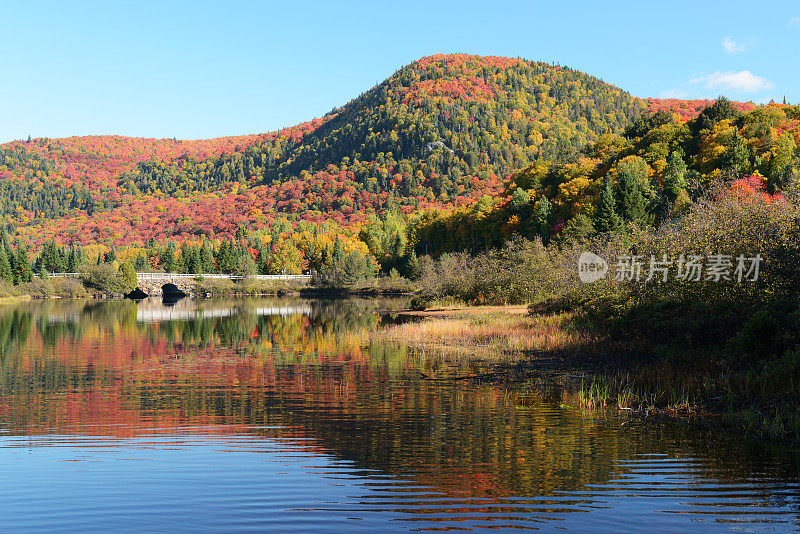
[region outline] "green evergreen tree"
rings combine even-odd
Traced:
[[[616,203],[610,178],[606,178],[595,212],[594,225],[595,229],[601,233],[612,233],[620,231],[623,225],[622,220],[616,211]]]
[[[137,256],[134,262],[134,267],[137,272],[145,271],[148,267],[148,263],[147,259],[145,255],[140,253]]]
[[[77,272],[79,269],[82,262],[82,256],[80,248],[75,246],[76,245],[71,245],[69,251],[67,255],[67,259],[66,266],[67,272]]]
[[[33,278],[33,272],[28,253],[26,248],[22,244],[18,244],[16,250],[16,261],[15,263],[17,271],[16,276],[18,283],[25,283],[30,282]]]
[[[41,266],[48,272],[64,272],[64,267],[61,254],[54,240],[50,239],[46,243],[43,248],[42,252],[40,256],[41,262]]]
[[[690,127],[694,132],[698,132],[704,129],[710,129],[722,120],[730,119],[734,119],[741,114],[730,101],[723,96],[720,96],[713,105],[705,108],[695,120],[690,122]]]
[[[199,269],[200,264],[199,257],[199,248],[194,245],[190,245],[189,249],[186,267],[187,272],[194,274],[197,274],[201,272]]]
[[[411,280],[415,280],[418,279],[421,273],[419,261],[415,251],[413,249],[406,259],[404,273],[406,277]]]
[[[647,172],[644,167],[645,163],[641,161],[634,162],[622,161],[619,166],[618,173],[618,187],[619,191],[618,206],[619,212],[624,220],[639,223],[645,222],[647,215],[647,205],[644,193],[644,184],[647,179]]]
[[[549,241],[551,233],[551,227],[552,207],[550,202],[546,196],[542,195],[535,205],[532,220],[535,233],[540,236],[542,240],[545,244]]]
[[[11,245],[5,227],[0,230],[0,239],[2,239],[2,247],[5,252],[7,259],[9,262],[12,273],[16,273],[17,269],[16,262],[16,258],[14,250]],[[15,275],[13,279],[16,279]]]
[[[199,264],[198,269],[200,273],[215,273],[213,251],[209,241],[204,240],[200,248],[199,255]]]
[[[748,172],[750,164],[750,156],[751,152],[744,137],[737,131],[724,159],[724,166],[731,170],[734,175],[738,177]]]
[[[681,155],[678,151],[674,151],[670,154],[664,174],[663,184],[663,190],[670,202],[674,202],[681,190],[685,188],[686,184],[686,175],[687,167]]]
[[[340,263],[343,259],[344,255],[344,248],[342,243],[339,237],[337,236],[334,243],[331,259],[334,264]]]
[[[173,241],[169,240],[162,254],[161,261],[161,265],[165,272],[174,272],[176,264],[176,247]]]
[[[174,268],[175,272],[186,273],[191,273],[191,247],[188,243],[183,243],[180,248],[176,261]]]
[[[4,249],[0,246],[0,279],[4,280],[10,284],[14,284],[14,275],[7,255]]]

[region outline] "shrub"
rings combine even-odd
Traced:
[[[0,298],[12,297],[20,294],[19,288],[14,286],[6,280],[0,279]]]
[[[213,296],[220,296],[229,295],[234,293],[234,283],[228,279],[201,279],[198,276],[198,282],[195,286],[195,292],[201,295],[210,294]]]
[[[545,248],[539,239],[534,241],[518,238],[507,243],[504,247],[474,256],[464,253],[443,254],[437,262],[424,257],[420,261],[421,277],[419,282],[421,297],[430,300],[451,296],[475,304],[516,304],[542,301],[555,295],[560,295],[576,283],[577,277],[572,251],[566,252],[555,247]]]
[[[74,278],[35,278],[27,283],[19,286],[19,291],[36,298],[51,298],[55,297],[64,298],[81,298],[88,297],[89,294],[83,284],[78,280]]]
[[[81,276],[84,285],[96,293],[121,295],[127,293],[136,287],[135,271],[131,279],[130,273],[122,268],[116,268],[110,264],[103,264],[88,268]]]

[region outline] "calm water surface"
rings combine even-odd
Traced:
[[[419,376],[443,365],[403,347],[370,346],[368,336],[383,321],[374,309],[400,305],[390,301],[313,301],[294,299],[180,302],[171,307],[149,299],[143,302],[32,303],[0,309],[0,532],[334,531],[357,532],[511,529],[586,532],[786,532],[800,529],[800,454],[789,446],[772,446],[674,424],[620,426],[620,419],[583,413],[535,390],[453,381],[426,381]],[[465,373],[473,363],[450,363],[447,372]]]

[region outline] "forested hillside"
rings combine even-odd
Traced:
[[[412,222],[414,240],[420,250],[432,252],[484,249],[500,245],[512,236],[539,237],[546,243],[555,238],[579,238],[604,233],[621,231],[626,225],[653,226],[687,212],[693,203],[720,189],[733,188],[743,194],[773,195],[777,192],[798,191],[797,173],[800,169],[800,107],[774,104],[757,108],[722,99],[712,102],[687,123],[679,110],[692,106],[658,105],[638,118],[620,135],[606,135],[567,161],[540,161],[513,174],[504,193],[463,209],[420,213]]]
[[[9,226],[43,239],[49,235],[65,243],[77,238],[125,243],[156,239],[231,235],[239,225],[269,226],[277,213],[294,220],[332,220],[344,225],[358,224],[369,214],[391,207],[407,212],[422,208],[466,205],[485,194],[499,193],[506,175],[534,161],[563,159],[604,134],[621,131],[646,108],[644,103],[596,78],[564,67],[517,59],[455,55],[426,57],[399,70],[392,77],[321,119],[275,133],[200,141],[133,139],[112,136],[19,141],[0,147],[0,211]]]

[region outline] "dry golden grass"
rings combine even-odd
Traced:
[[[408,345],[415,348],[453,353],[472,354],[479,357],[495,355],[513,356],[533,352],[564,351],[577,347],[585,347],[596,341],[587,333],[568,328],[566,324],[571,314],[547,316],[530,316],[495,310],[478,311],[470,310],[462,312],[453,312],[444,317],[432,316],[420,321],[391,326],[380,330],[373,335],[374,340]]]

